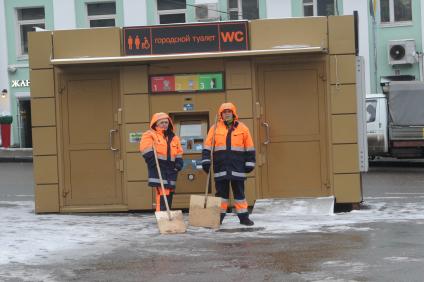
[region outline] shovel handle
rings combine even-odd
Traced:
[[[215,115],[214,127],[212,139],[211,154],[211,163],[207,178],[205,191],[205,195],[204,208],[206,208],[208,195],[208,190],[210,181],[211,173],[212,169],[213,171],[213,154],[215,146],[215,140],[216,130],[218,119],[218,115]]]
[[[153,150],[156,164],[157,172],[158,173],[161,187],[164,200],[166,207],[169,220],[171,220],[171,214],[168,202],[166,195],[166,192],[164,186],[163,180],[162,178],[158,160],[156,148],[155,141],[153,143]]]

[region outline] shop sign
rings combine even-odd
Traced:
[[[149,55],[172,54],[191,53],[214,52],[224,52],[228,51],[249,50],[248,46],[247,21],[239,21],[235,22],[208,23],[198,24],[160,25],[159,26],[139,27],[125,27],[123,41],[125,55]]]
[[[150,93],[188,92],[197,92],[220,91],[224,91],[223,78],[223,73],[203,73],[201,74],[184,74],[172,75],[154,76],[150,76]]]
[[[30,80],[12,80],[11,82],[11,86],[12,88],[29,87],[30,85]]]

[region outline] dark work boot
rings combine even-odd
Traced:
[[[221,213],[220,216],[220,224],[222,224],[223,220],[224,219],[226,214],[225,213]]]
[[[241,213],[243,214],[238,214],[239,220],[240,220],[240,224],[248,226],[253,226],[254,224],[254,222],[249,219],[249,214],[247,213]]]
[[[240,220],[240,224],[248,226],[253,226],[254,224],[254,222],[248,218],[244,218],[246,219]]]

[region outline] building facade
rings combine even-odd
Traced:
[[[352,15],[354,11],[358,11],[359,27],[359,54],[365,59],[366,89],[367,93],[382,93],[381,84],[394,79],[422,79],[422,60],[424,33],[422,26],[422,19],[424,15],[424,4],[417,0],[171,0],[14,0],[0,0],[0,90],[6,89],[7,93],[0,100],[0,115],[11,114],[14,120],[12,127],[12,144],[17,147],[31,147],[31,129],[30,82],[27,51],[28,38],[27,33],[36,27],[43,30],[56,30],[82,28],[137,26],[173,23],[216,21],[247,19],[339,15]],[[394,49],[391,57],[389,48],[397,45],[407,46],[407,62],[393,60],[399,51]],[[415,50],[416,54],[411,55],[411,50]]]

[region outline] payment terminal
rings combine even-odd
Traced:
[[[195,113],[185,114],[178,114],[172,115],[175,125],[175,132],[180,138],[184,153],[183,154],[184,165],[178,176],[176,194],[204,193],[207,175],[203,172],[201,163],[202,157],[203,144],[206,137],[208,129],[208,114],[206,113],[201,114]]]

